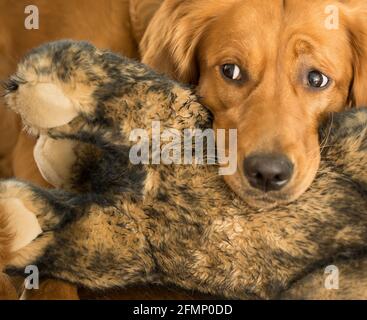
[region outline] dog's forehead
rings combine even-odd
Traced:
[[[262,45],[268,36],[276,35],[278,37],[279,32],[283,33],[290,32],[297,28],[306,29],[314,28],[321,32],[326,32],[331,29],[336,33],[344,27],[343,23],[338,24],[343,16],[341,14],[342,7],[339,1],[315,0],[317,1],[299,0],[267,1],[252,0],[238,1],[227,8],[229,9],[223,11],[217,18],[218,24],[214,22],[213,27],[220,26],[216,31],[217,35],[224,34],[239,34],[250,37],[259,33],[263,34]],[[331,24],[337,24],[334,29]]]
[[[277,63],[276,58],[281,51],[283,56],[288,53],[298,55],[297,49],[309,49],[305,54],[316,54],[327,56],[335,63],[343,63],[339,60],[347,61],[350,57],[350,43],[348,30],[344,22],[339,4],[322,0],[310,1],[303,0],[293,1],[294,0],[284,1],[287,5],[283,7],[283,1],[249,1],[245,0],[237,3],[226,10],[215,20],[210,25],[200,47],[200,55],[212,60],[209,64],[213,64],[224,57],[238,56],[238,60],[251,61],[251,65],[263,64],[263,59],[267,59],[268,63],[272,59]]]

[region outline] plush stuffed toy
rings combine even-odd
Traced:
[[[333,295],[339,298],[366,298],[367,261],[363,255],[367,241],[367,135],[367,111],[362,109],[334,116],[331,125],[325,130],[329,136],[318,175],[311,188],[295,203],[268,210],[255,210],[239,199],[225,184],[216,166],[132,164],[129,157],[134,142],[129,141],[132,130],[139,128],[151,130],[153,120],[160,120],[163,129],[211,128],[210,114],[197,101],[191,90],[155,73],[145,66],[105,51],[101,51],[84,42],[61,41],[45,45],[30,52],[20,64],[17,73],[6,84],[6,101],[8,106],[20,115],[29,132],[39,137],[34,153],[39,168],[45,178],[58,188],[51,190],[44,189],[16,180],[3,181],[0,185],[0,245],[2,265],[8,272],[24,274],[26,265],[36,265],[42,276],[54,277],[96,290],[150,282],[177,285],[187,289],[233,298],[312,297],[311,292],[326,290],[320,280],[326,266],[334,264],[344,271],[340,276],[340,290]],[[168,142],[162,142],[162,150]]]

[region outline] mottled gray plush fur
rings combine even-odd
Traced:
[[[33,51],[21,62],[17,76],[12,78],[7,85],[6,99],[9,106],[22,115],[17,99],[21,88],[38,77],[61,86],[75,100],[82,91],[79,116],[66,126],[50,129],[47,134],[54,139],[69,140],[77,157],[63,189],[49,190],[38,188],[27,183],[4,181],[1,186],[2,194],[16,194],[37,217],[44,233],[25,248],[19,251],[9,264],[10,269],[20,269],[29,264],[37,264],[42,275],[54,277],[94,289],[103,289],[147,282],[172,283],[187,289],[233,298],[366,298],[367,286],[367,262],[365,254],[367,235],[367,135],[367,112],[364,108],[333,116],[333,123],[325,131],[330,134],[318,175],[311,188],[295,203],[269,210],[259,211],[253,209],[243,202],[227,187],[215,166],[165,165],[131,165],[128,156],[132,143],[128,140],[131,129],[150,128],[152,120],[160,120],[166,128],[207,128],[211,126],[210,115],[197,101],[191,90],[155,73],[145,66],[105,51],[101,51],[86,43],[65,41],[48,44]],[[340,291],[329,291],[324,288],[324,267],[335,263],[341,270]]]

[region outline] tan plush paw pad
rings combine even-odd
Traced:
[[[29,84],[20,87],[17,94],[18,96],[16,104],[18,104],[13,109],[21,115],[23,119],[28,125],[46,129],[47,128],[52,128],[61,126],[66,124],[73,120],[78,114],[70,99],[66,96],[62,90],[58,85],[51,83],[39,83],[35,85]]]
[[[9,230],[14,236],[14,238],[10,245],[10,251],[14,252],[21,249],[29,244],[43,232],[38,221],[34,213],[27,209],[22,202],[22,201],[16,198],[9,198],[5,199],[0,199],[0,206],[3,214],[5,214],[8,221],[8,226]]]

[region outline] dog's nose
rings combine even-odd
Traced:
[[[252,155],[245,159],[244,164],[244,168],[245,174],[248,180],[252,187],[259,189],[265,192],[282,190],[291,179],[293,174],[293,170],[294,166],[286,156],[280,155],[264,154],[262,155]]]

